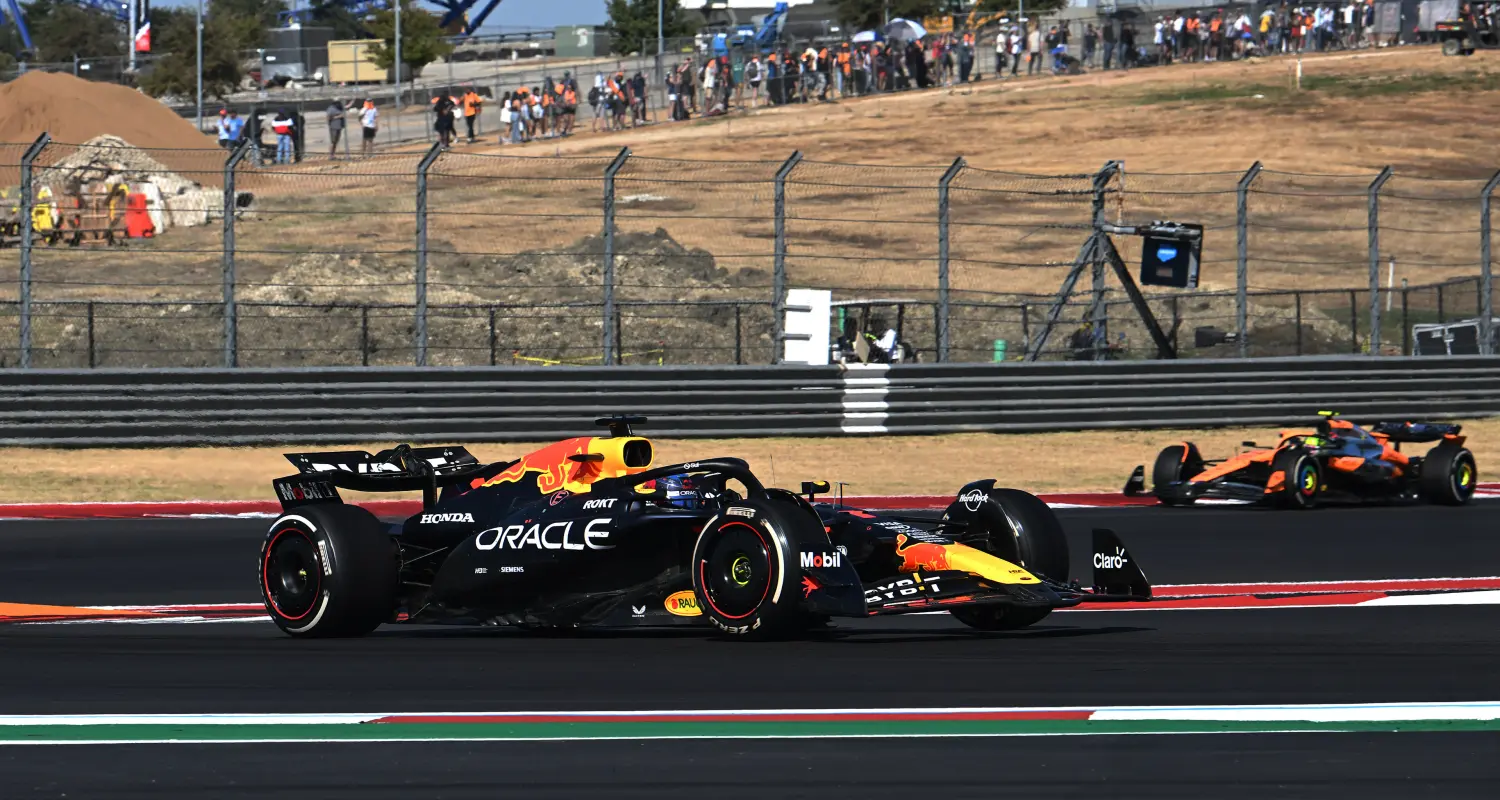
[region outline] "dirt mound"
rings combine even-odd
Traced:
[[[214,139],[197,131],[194,125],[152,98],[126,87],[83,80],[66,74],[29,72],[11,82],[0,86],[0,143],[30,143],[43,132],[48,132],[56,143],[79,144],[104,134],[114,135],[144,149],[200,149],[216,147]],[[156,157],[177,171],[202,169],[203,165],[195,163],[176,163],[172,155],[163,153]]]
[[[513,303],[538,301],[599,301],[602,296],[603,236],[593,234],[556,250],[523,252],[513,256],[477,258],[460,254],[435,254],[434,260],[447,283],[465,287],[487,299]],[[771,286],[769,272],[755,268],[732,271],[717,266],[714,256],[706,250],[682,246],[662,227],[650,232],[619,232],[614,236],[617,295],[620,299],[679,300],[707,299],[723,296],[724,290]]]
[[[598,311],[602,296],[602,237],[589,236],[559,250],[525,252],[510,256],[485,258],[455,254],[449,242],[430,241],[430,334],[434,363],[473,363],[486,348],[496,351],[503,363],[597,362],[602,325]],[[757,268],[731,272],[717,266],[708,251],[683,247],[663,229],[647,233],[618,233],[615,238],[621,341],[627,363],[655,363],[665,349],[673,350],[672,363],[712,363],[735,359],[764,360],[770,348],[770,302],[740,309],[721,305],[681,305],[677,301],[722,298],[730,288],[741,298],[770,284],[769,275]],[[267,284],[243,290],[240,298],[247,303],[298,303],[316,307],[272,306],[248,313],[298,320],[293,328],[281,328],[280,339],[292,364],[305,352],[317,354],[322,343],[349,341],[350,331],[358,330],[375,363],[408,363],[413,295],[411,261],[373,254],[307,253],[275,272]]]

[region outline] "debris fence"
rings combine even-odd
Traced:
[[[1038,176],[979,168],[960,160],[936,166],[857,165],[790,157],[711,161],[634,156],[526,157],[432,150],[279,164],[275,148],[150,151],[111,141],[58,145],[45,136],[30,144],[0,144],[0,365],[25,367],[577,364],[765,364],[777,361],[788,288],[827,289],[835,304],[832,332],[893,328],[923,361],[990,361],[1023,358],[1055,307],[1059,321],[1040,359],[1152,358],[1158,351],[1118,281],[1099,267],[1063,295],[1060,286],[1099,224],[1131,226],[1163,219],[1205,226],[1198,290],[1146,289],[1146,302],[1182,357],[1411,353],[1413,325],[1478,318],[1485,352],[1492,338],[1492,201],[1500,178],[1434,179],[1385,170],[1360,176],[1287,173],[1255,165],[1240,173],[1140,174],[1115,161],[1098,172]],[[1116,235],[1113,242],[1131,269],[1140,262],[1140,238]],[[1227,343],[1199,345],[1200,328],[1231,334]]]

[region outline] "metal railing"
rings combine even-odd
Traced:
[[[97,447],[346,443],[358,441],[469,442],[539,441],[590,434],[600,414],[644,414],[651,419],[650,434],[664,438],[903,434],[1287,424],[1312,420],[1319,409],[1336,408],[1355,419],[1469,419],[1500,414],[1500,362],[1486,357],[1361,358],[1317,357],[1088,364],[947,364],[896,366],[882,372],[862,369],[857,376],[887,378],[879,389],[865,389],[857,408],[845,405],[849,373],[835,366],[398,368],[90,370],[0,371],[0,446]]]

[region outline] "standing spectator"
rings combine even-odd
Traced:
[[[1095,56],[1098,34],[1093,24],[1089,23],[1086,27],[1082,44],[1083,61],[1091,68],[1095,66],[1094,56]]]
[[[526,135],[527,129],[527,117],[530,111],[524,101],[524,86],[522,89],[511,95],[510,105],[511,129],[510,139],[512,144],[523,144],[529,140]]]
[[[1042,35],[1039,26],[1028,26],[1030,28],[1027,34],[1028,70],[1028,76],[1038,74],[1041,68]]]
[[[289,110],[284,108],[278,111],[272,122],[272,128],[277,138],[277,146],[275,164],[292,164],[295,159],[295,149],[294,136],[296,132],[296,126],[295,119]]]
[[[1010,60],[1010,77],[1018,77],[1018,71],[1022,60],[1024,46],[1024,39],[1021,26],[1012,26],[1008,37]]]
[[[229,109],[227,115],[226,126],[228,134],[228,139],[227,146],[231,148],[237,147],[240,143],[243,135],[244,120],[240,118],[236,111]]]
[[[1120,64],[1122,69],[1128,71],[1134,63],[1137,56],[1136,43],[1136,33],[1133,25],[1125,24],[1122,28],[1119,39],[1121,51],[1120,56]]]
[[[835,94],[840,99],[852,94],[853,66],[855,53],[851,51],[849,43],[845,42],[841,46],[836,59],[835,80]]]
[[[670,118],[674,121],[680,121],[687,118],[685,103],[680,93],[680,78],[676,69],[667,72],[667,84],[668,102],[670,109]]]
[[[329,154],[329,159],[337,159],[337,146],[345,131],[346,123],[346,112],[348,108],[341,98],[335,98],[325,110],[330,145]]]
[[[1102,27],[1102,67],[1105,71],[1110,69],[1116,45],[1116,34],[1114,28],[1114,24],[1112,20],[1106,20]]]
[[[1003,77],[1006,69],[1006,63],[1009,50],[1009,38],[1007,28],[1002,25],[997,32],[994,45],[995,63],[995,73],[997,77]]]
[[[511,144],[511,92],[505,92],[502,97],[499,104],[500,109],[499,113],[499,117],[501,128],[499,136],[499,140],[500,144],[505,145]]]
[[[362,130],[362,155],[366,157],[372,155],[378,129],[378,111],[372,99],[366,99],[360,111],[360,118]]]
[[[691,59],[684,59],[680,79],[680,91],[685,97],[690,115],[699,111],[697,97],[698,86],[694,66]]]
[[[462,97],[463,112],[466,124],[467,142],[473,144],[476,140],[476,126],[482,111],[482,98],[471,85]]]
[[[817,52],[815,75],[815,84],[819,102],[826,102],[829,98],[829,91],[831,84],[832,61],[828,48],[824,47]]]
[[[700,82],[705,95],[704,105],[706,113],[712,113],[715,106],[714,97],[719,79],[717,59],[710,59],[704,65]]]
[[[965,32],[960,41],[958,62],[959,78],[960,83],[970,83],[975,61],[975,41],[973,33]]]
[[[566,72],[564,82],[559,85],[561,91],[562,105],[562,136],[572,135],[576,119],[578,99],[576,84],[566,77]]]
[[[643,125],[647,122],[647,84],[643,73],[638,71],[630,81],[637,123]]]
[[[593,119],[591,123],[591,131],[599,131],[607,110],[605,102],[604,90],[605,80],[602,72],[596,72],[593,86],[588,94],[588,101],[593,112]]]
[[[221,109],[216,125],[217,140],[220,147],[224,149],[231,149],[233,146],[230,139],[228,128],[228,109]]]
[[[431,100],[434,116],[434,130],[444,150],[450,149],[454,133],[454,114],[455,104],[447,91],[443,91]]]
[[[744,71],[744,77],[750,88],[750,96],[751,108],[757,108],[762,80],[764,79],[764,68],[760,60],[759,54],[755,54],[745,66]]]
[[[1167,63],[1166,31],[1167,27],[1166,17],[1159,17],[1154,24],[1153,35],[1153,43],[1157,52],[1157,63],[1160,65]]]

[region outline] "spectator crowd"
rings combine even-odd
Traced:
[[[775,104],[827,102],[853,97],[935,87],[951,87],[982,79],[989,65],[995,78],[1080,73],[1084,68],[1110,70],[1184,62],[1214,62],[1285,53],[1317,52],[1377,46],[1375,0],[1346,0],[1341,4],[1236,6],[1125,15],[1046,25],[1023,17],[1014,21],[1002,17],[975,30],[932,34],[916,39],[823,42],[762,52],[736,49],[728,53],[700,53],[663,66],[661,81],[650,81],[642,71],[599,71],[584,85],[569,71],[503,92],[497,100],[481,95],[472,85],[445,89],[431,96],[432,130],[445,149],[461,135],[472,144],[485,134],[481,121],[487,103],[498,105],[498,141],[509,146],[573,135],[580,112],[588,117],[590,132],[618,131],[660,121],[680,121]],[[262,147],[268,158],[284,164],[300,157],[301,116],[282,109],[269,123],[276,144]],[[330,158],[336,158],[352,103],[336,100],[326,109]],[[379,109],[367,99],[358,109],[363,155],[370,155],[379,125]],[[219,141],[230,148],[248,133],[243,122],[228,110],[220,113]]]

